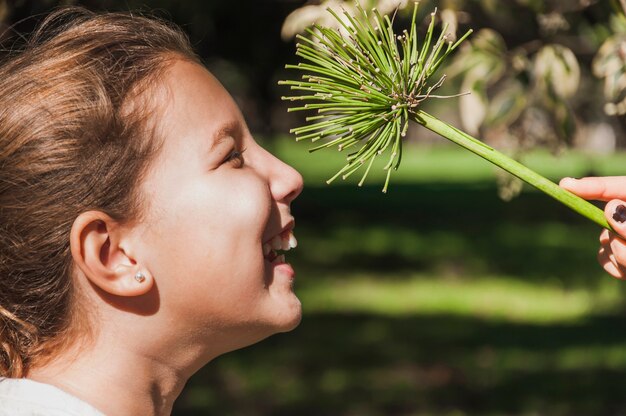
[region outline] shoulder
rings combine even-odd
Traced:
[[[13,379],[0,377],[0,416],[105,416],[88,404],[54,386],[27,379]]]

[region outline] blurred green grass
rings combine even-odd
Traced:
[[[342,155],[326,152],[307,155],[306,145],[280,140],[267,147],[304,174],[305,190],[293,206],[299,247],[287,256],[298,272],[296,290],[303,302],[304,320],[294,332],[275,336],[257,345],[220,357],[191,379],[173,414],[271,415],[626,415],[626,400],[620,385],[626,374],[626,333],[624,329],[624,284],[605,275],[595,260],[599,228],[541,193],[528,189],[508,204],[497,197],[493,167],[479,158],[454,147],[408,147],[401,170],[393,178],[389,194],[381,194],[382,174],[375,175],[360,189],[351,181],[326,186],[324,180],[342,165]],[[548,177],[624,174],[626,154],[595,157],[568,153],[557,158],[538,152],[526,158],[529,165]]]
[[[441,314],[478,317],[495,322],[510,322],[545,323],[574,322],[593,313],[613,313],[621,304],[621,296],[611,285],[602,285],[602,290],[591,291],[581,288],[567,290],[559,285],[540,285],[522,282],[514,278],[502,276],[491,276],[475,278],[470,281],[440,278],[436,276],[409,274],[400,281],[398,275],[370,274],[356,274],[347,280],[340,274],[326,276],[314,285],[303,290],[301,296],[307,314],[324,313],[370,313],[382,316],[399,317],[415,315],[427,316]],[[395,280],[389,281],[389,276]]]
[[[445,146],[437,145],[426,146],[415,143],[407,143],[404,147],[402,166],[392,174],[392,193],[394,183],[424,183],[443,182],[462,183],[488,181],[494,180],[496,169],[492,164],[473,154],[454,145]],[[557,155],[544,150],[537,150],[523,156],[522,162],[547,178],[557,180],[564,176],[572,177],[613,175],[622,172],[626,156],[620,153],[607,155],[585,153],[580,151],[570,151]],[[334,148],[313,152],[308,151],[313,145],[308,142],[298,143],[288,137],[280,137],[267,145],[273,153],[297,167],[309,185],[320,186],[345,164],[346,152],[339,152]],[[372,167],[366,183],[378,184],[382,187],[386,173],[382,168],[387,161],[382,155],[379,164]],[[355,184],[361,179],[358,172],[345,182]],[[334,183],[341,183],[340,179]]]

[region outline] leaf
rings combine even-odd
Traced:
[[[480,29],[474,37],[473,41],[471,42],[472,48],[483,53],[494,57],[503,58],[507,50],[505,41],[499,33],[490,29]]]
[[[526,97],[524,89],[520,82],[514,79],[506,80],[505,84],[500,90],[490,101],[484,123],[487,127],[496,127],[502,125],[509,125],[519,118],[520,114],[524,111],[528,101]]]
[[[470,94],[461,96],[459,102],[461,121],[465,130],[469,133],[474,135],[478,133],[480,127],[484,120],[487,113],[487,100],[484,87],[481,81],[465,78],[462,88],[463,91],[470,91]]]
[[[352,15],[356,15],[357,4],[368,9],[374,7],[378,9],[379,13],[385,15],[396,10],[400,10],[405,8],[409,5],[409,0],[361,0],[357,1],[351,0],[326,0],[317,5],[305,5],[295,10],[286,17],[281,30],[281,36],[283,40],[288,40],[300,33],[304,33],[307,28],[314,24],[319,24],[320,26],[339,29],[345,34],[344,29],[338,21],[332,15],[327,12],[328,9],[332,10],[340,17],[345,10]]]
[[[618,34],[607,39],[600,48],[592,63],[593,74],[604,81],[604,93],[605,97],[608,102],[605,106],[605,112],[610,115],[622,114],[626,114],[626,36],[622,34]]]
[[[626,33],[626,16],[622,14],[617,14],[619,15],[612,15],[610,21],[610,27],[613,32],[617,34],[622,34]]]
[[[315,23],[328,27],[340,28],[340,24],[327,11],[327,9],[340,10],[346,6],[353,12],[355,7],[350,3],[347,3],[341,0],[329,0],[319,5],[306,5],[295,10],[286,17],[281,29],[281,36],[283,40],[287,40],[291,39],[297,34],[302,33],[309,27]]]
[[[481,29],[474,37],[469,47],[464,48],[457,56],[454,61],[449,67],[447,71],[449,76],[453,76],[464,73],[472,80],[479,79],[486,81],[486,85],[491,85],[498,81],[505,71],[506,65],[506,46],[501,36],[495,31],[488,29]]]
[[[565,102],[561,101],[556,106],[553,112],[556,118],[556,123],[557,133],[563,138],[567,141],[569,141],[573,138],[575,131],[576,126],[573,114],[570,108]]]
[[[457,16],[454,10],[450,9],[444,9],[441,13],[440,18],[441,16],[442,25],[448,28],[447,31],[450,40],[454,42],[457,38],[458,21]]]
[[[562,98],[569,98],[577,91],[580,81],[580,68],[577,60],[573,52],[568,48],[561,45],[554,44],[545,46],[538,52],[535,58],[533,74],[538,88],[546,91],[550,91]]]
[[[500,171],[500,170],[496,172],[496,177],[498,188],[498,195],[502,200],[506,201],[510,201],[519,195],[522,191],[524,182],[520,179],[516,177],[505,171]]]
[[[477,134],[487,114],[488,103],[487,98],[487,87],[499,81],[505,72],[506,64],[506,46],[501,36],[495,31],[488,29],[481,29],[472,42],[470,48],[466,48],[457,58],[451,72],[464,73],[461,89],[462,92],[470,91],[470,94],[462,96],[459,101],[461,120],[464,127],[470,134]]]
[[[400,10],[405,8],[409,5],[409,0],[376,0],[374,6],[383,15],[391,13],[395,10]]]

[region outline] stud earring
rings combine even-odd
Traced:
[[[144,282],[146,278],[144,274],[140,271],[138,271],[135,275],[134,277],[136,281],[140,283]]]

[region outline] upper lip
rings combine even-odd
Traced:
[[[292,231],[295,225],[295,220],[296,219],[292,218],[288,222],[281,230],[274,234],[263,243],[263,244],[267,244],[273,240],[276,236],[281,236],[287,232]]]

